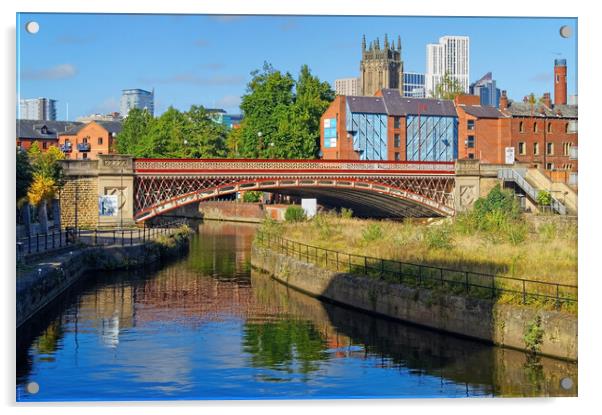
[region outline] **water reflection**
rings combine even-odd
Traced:
[[[558,387],[561,378],[570,375],[576,384],[576,366],[551,359],[530,359],[523,353],[501,349],[428,331],[325,303],[291,290],[261,274],[250,270],[250,245],[255,229],[251,224],[206,223],[199,227],[199,236],[192,241],[189,255],[160,269],[94,275],[76,286],[34,322],[18,332],[17,392],[19,400],[107,400],[349,397],[521,396],[575,395],[575,390],[567,392]],[[28,395],[23,386],[30,381],[37,381],[41,387],[39,395]]]

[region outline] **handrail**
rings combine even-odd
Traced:
[[[439,286],[451,286],[455,294],[475,295],[479,297],[493,299],[504,293],[520,296],[522,304],[527,304],[534,299],[553,300],[556,307],[560,308],[562,304],[577,304],[578,286],[574,285],[541,281],[523,278],[505,276],[404,262],[395,260],[366,256],[342,252],[307,244],[259,230],[256,234],[259,243],[277,251],[327,268],[331,267],[337,271],[346,271],[350,274],[356,274],[372,277],[376,276],[381,280],[431,288]]]
[[[538,191],[528,182],[525,179],[520,173],[513,169],[500,169],[498,172],[498,178],[508,181],[512,181],[516,183],[521,189],[527,193],[532,200],[537,200],[537,195]],[[553,210],[562,215],[567,215],[567,209],[562,203],[552,196],[551,197],[551,203],[550,205]]]

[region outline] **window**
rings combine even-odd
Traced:
[[[395,152],[394,156],[396,161],[400,161],[401,160],[400,158],[400,154],[399,152]]]
[[[468,120],[467,123],[467,129],[470,131],[474,130],[475,126],[475,121],[473,120]]]
[[[466,143],[468,148],[474,148],[475,146],[475,139],[474,135],[469,135]]]
[[[526,146],[524,142],[519,142],[518,145],[518,153],[521,155],[525,155],[526,153]]]
[[[103,143],[103,139],[102,137],[98,137],[98,145],[102,145]]]
[[[469,153],[468,156],[469,159],[474,159],[474,153]]]
[[[546,169],[549,170],[553,170],[554,168],[554,164],[552,163],[546,163]]]
[[[524,123],[522,120],[519,124],[519,130],[522,134],[524,131]]]
[[[533,145],[533,154],[535,155],[539,155],[539,143],[535,142]]]
[[[82,142],[84,143],[88,143],[88,137],[84,137]]]
[[[564,156],[568,156],[570,153],[571,143],[563,143],[563,154]]]
[[[537,122],[534,122],[533,127],[533,132],[536,133],[538,132],[538,126]]]
[[[87,159],[88,154],[86,153],[82,153],[82,159]]]
[[[568,133],[569,131],[569,123],[566,123],[565,126],[565,133]]]
[[[42,147],[44,148],[42,149],[47,149],[47,142],[43,142]]]
[[[400,117],[394,117],[394,128],[400,128]]]
[[[400,147],[400,136],[399,134],[395,134],[394,137],[394,147]]]
[[[547,133],[552,133],[552,124],[550,123],[548,123],[547,128]]]
[[[554,153],[554,144],[552,143],[547,143],[546,151],[548,155],[553,155]]]

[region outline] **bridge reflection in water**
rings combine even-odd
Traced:
[[[292,290],[249,268],[250,245],[255,228],[248,224],[206,223],[200,226],[200,235],[192,241],[190,255],[159,270],[95,275],[66,294],[37,324],[30,324],[19,333],[17,387],[19,400],[188,399],[352,397],[555,396],[576,394],[560,388],[560,379],[569,376],[576,382],[576,365],[547,358],[531,359],[521,352],[497,348],[383,319],[322,302]],[[23,386],[31,381],[41,384],[38,395],[26,394]]]

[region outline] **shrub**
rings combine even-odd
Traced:
[[[537,194],[536,198],[537,202],[540,206],[547,206],[551,205],[552,200],[550,192],[544,190],[540,190]]]
[[[288,207],[287,208],[285,212],[285,221],[288,222],[298,222],[303,221],[307,218],[306,217],[304,209],[300,206],[296,205],[292,205]]]
[[[341,218],[345,219],[349,219],[352,218],[353,214],[353,211],[350,209],[346,208],[342,208],[340,212],[340,214]]]
[[[369,242],[377,240],[382,238],[383,236],[383,232],[382,228],[379,224],[371,223],[362,231],[362,236],[364,240],[364,241]]]
[[[260,201],[264,192],[258,191],[248,191],[243,193],[243,202],[250,203],[256,203]]]
[[[427,229],[424,234],[424,239],[429,249],[449,249],[453,248],[453,241],[451,229],[449,226],[440,225],[438,226],[432,226]]]
[[[331,237],[334,232],[333,226],[332,225],[327,214],[321,213],[313,217],[312,222],[315,228],[318,232],[321,239],[325,239]]]
[[[502,190],[500,185],[498,183],[488,194],[485,198],[480,198],[475,202],[473,210],[474,214],[479,218],[484,217],[489,212],[499,212],[506,216],[506,217],[515,219],[520,216],[520,207],[512,192],[508,190]]]

